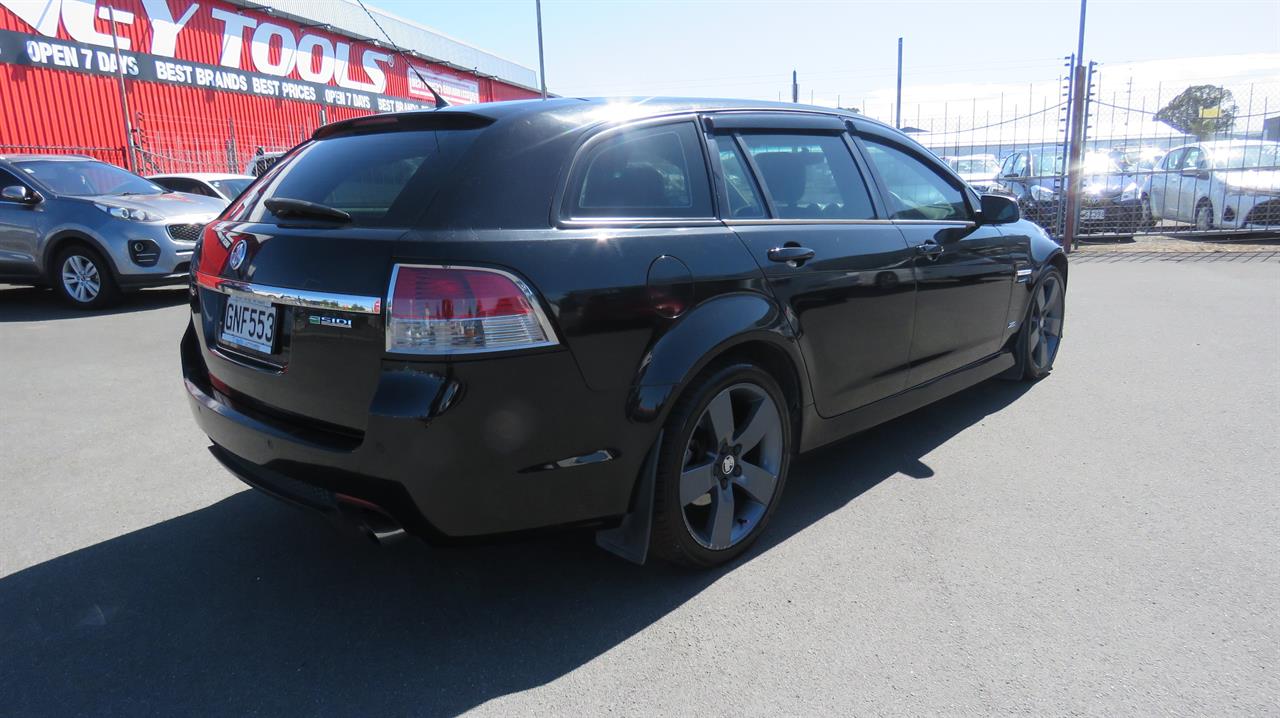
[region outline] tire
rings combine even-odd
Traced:
[[[1143,228],[1151,228],[1155,226],[1158,221],[1153,212],[1149,196],[1145,195],[1141,198],[1140,219],[1140,226]]]
[[[59,250],[50,271],[50,282],[53,289],[65,303],[82,310],[99,310],[115,304],[120,298],[121,294],[108,261],[96,250],[82,243],[76,243]]]
[[[778,504],[785,485],[792,450],[792,428],[785,398],[775,379],[755,364],[736,362],[712,366],[689,387],[675,405],[665,427],[663,445],[659,448],[650,552],[677,565],[702,568],[724,564],[740,556],[763,532]]]
[[[1195,227],[1198,232],[1207,232],[1214,229],[1213,208],[1211,204],[1207,201],[1203,201],[1196,207],[1195,222]]]
[[[1050,268],[1043,273],[1033,289],[1026,317],[1020,329],[1016,343],[1017,374],[1021,379],[1029,381],[1039,380],[1051,372],[1061,343],[1065,309],[1065,281],[1058,268]],[[1046,288],[1050,288],[1050,292],[1046,294]]]

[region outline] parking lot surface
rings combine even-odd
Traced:
[[[385,550],[352,541],[314,518],[248,491],[214,462],[187,411],[176,349],[185,321],[184,290],[150,290],[109,315],[82,315],[59,308],[48,291],[0,288],[0,714],[411,715],[457,714],[792,715],[833,714],[1275,714],[1280,712],[1280,443],[1280,261],[1254,256],[1235,261],[1083,261],[1070,272],[1065,341],[1054,374],[1036,385],[990,382],[798,461],[770,530],[741,562],[707,574],[625,563],[593,548],[588,534],[564,534],[525,543],[442,549],[409,542]]]

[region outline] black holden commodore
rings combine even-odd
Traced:
[[[280,499],[323,511],[378,538],[408,533],[432,540],[452,540],[570,526],[594,526],[599,544],[637,562],[649,555],[696,566],[716,565],[741,554],[764,529],[782,496],[791,456],[873,426],[995,375],[1034,380],[1050,372],[1062,333],[1067,264],[1062,249],[1003,196],[979,196],[930,152],[886,125],[831,109],[749,101],[552,99],[373,116],[326,125],[263,176],[205,230],[193,268],[190,323],[180,353],[194,415],[222,464],[248,484]]]

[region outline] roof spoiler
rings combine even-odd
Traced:
[[[431,110],[401,113],[373,115],[335,122],[318,128],[312,135],[313,140],[326,139],[342,135],[421,130],[466,130],[486,127],[494,122],[493,118],[474,113],[462,112],[452,112],[442,113]]]

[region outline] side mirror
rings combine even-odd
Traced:
[[[981,199],[981,209],[978,219],[978,223],[983,225],[1012,223],[1018,221],[1021,217],[1019,205],[1015,199],[1009,196],[994,194],[982,194]]]
[[[34,204],[40,201],[41,197],[24,186],[18,185],[4,187],[0,192],[0,199],[27,204]]]

